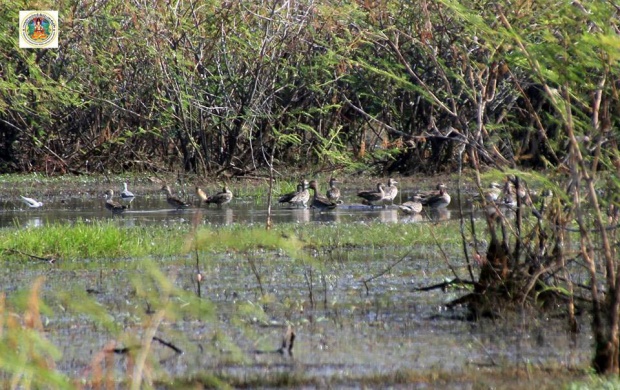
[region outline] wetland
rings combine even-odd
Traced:
[[[561,312],[503,311],[496,318],[469,321],[465,307],[447,308],[447,303],[469,292],[466,287],[420,290],[456,277],[467,278],[469,266],[463,256],[457,208],[442,216],[404,216],[391,207],[372,209],[355,203],[355,190],[364,184],[352,183],[345,188],[345,203],[334,210],[324,212],[273,206],[273,230],[264,230],[267,208],[264,195],[250,192],[253,185],[237,189],[232,203],[221,207],[195,206],[184,211],[171,210],[157,186],[144,179],[131,183],[137,196],[126,213],[114,215],[104,208],[101,193],[112,183],[90,179],[82,184],[44,181],[40,187],[30,181],[3,184],[0,234],[3,243],[0,282],[6,301],[2,309],[20,320],[5,323],[4,333],[34,331],[41,338],[22,340],[20,346],[37,346],[32,355],[10,352],[10,341],[1,346],[26,368],[31,363],[42,369],[38,381],[53,381],[58,387],[137,386],[164,388],[207,387],[390,388],[532,388],[557,388],[586,377],[592,349],[587,313],[579,317],[582,332],[570,335]],[[19,194],[36,196],[45,206],[32,210],[19,202]],[[2,374],[5,384],[24,374],[18,369]],[[413,182],[402,183],[403,199],[418,188]]]

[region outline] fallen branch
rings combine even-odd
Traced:
[[[30,254],[25,253],[18,250],[12,249],[6,249],[7,252],[12,253],[18,254],[29,257],[29,258],[33,259],[47,262],[50,264],[54,264],[56,261],[56,259],[52,257],[42,257]]]
[[[177,353],[178,354],[182,354],[183,352],[182,350],[171,343],[168,342],[156,336],[152,338],[154,339],[152,340],[157,341],[163,345],[171,349]]]
[[[296,335],[291,325],[289,325],[284,335],[282,340],[281,347],[277,349],[273,350],[255,350],[251,352],[258,354],[279,354],[283,355],[286,353],[292,357],[293,355],[293,350],[294,342]]]
[[[141,348],[141,345],[135,345],[131,346],[118,348],[113,348],[105,351],[109,353],[120,354],[127,354],[133,351]],[[152,338],[153,341],[157,341],[161,344],[171,349],[178,354],[182,354],[183,352],[182,350],[173,344],[162,339],[156,336]]]
[[[474,285],[477,283],[469,280],[465,280],[458,278],[456,278],[449,281],[447,281],[437,284],[425,287],[415,288],[414,291],[429,291],[437,289],[441,289],[442,291],[446,291],[449,286],[456,285]]]
[[[366,289],[366,294],[369,295],[369,291],[368,282],[383,276],[384,275],[389,272],[396,266],[403,261],[409,257],[409,254],[414,250],[411,250],[408,252],[398,260],[391,264],[381,272],[361,281],[364,285]]]

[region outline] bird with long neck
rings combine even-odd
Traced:
[[[167,197],[166,199],[168,204],[177,209],[182,209],[187,208],[191,206],[190,204],[173,195],[172,194],[171,190],[169,185],[164,184],[161,188],[161,191],[166,193]]]
[[[341,191],[334,185],[339,182],[336,178],[332,177],[329,182],[329,188],[326,193],[327,198],[331,201],[336,203],[340,203]]]
[[[104,192],[105,202],[105,208],[109,210],[114,214],[119,214],[124,212],[127,208],[127,206],[114,201],[113,199],[114,191],[110,189]]]
[[[378,183],[376,189],[377,190],[363,191],[358,192],[357,196],[362,198],[364,201],[364,203],[374,207],[374,202],[382,201],[385,195],[384,189],[384,185],[382,183]]]
[[[309,184],[309,188],[313,190],[313,195],[311,205],[312,208],[325,209],[332,209],[336,207],[337,203],[332,201],[326,197],[319,195],[318,184],[316,180],[312,180]]]
[[[396,187],[397,181],[389,177],[383,200],[384,202],[389,201],[392,206],[393,202],[396,197],[398,193],[398,188]]]
[[[302,184],[302,191],[299,192],[294,195],[289,201],[290,204],[297,206],[297,207],[301,205],[305,208],[307,207],[307,204],[310,199],[310,196],[308,188],[308,182],[304,179],[301,184]]]
[[[121,191],[120,196],[122,199],[126,199],[128,200],[134,198],[135,196],[132,192],[128,190],[128,186],[126,182],[124,182],[124,188],[122,192]]]

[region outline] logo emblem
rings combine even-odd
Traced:
[[[20,23],[20,32],[19,43],[20,48],[58,48],[58,11],[20,11],[19,15]]]

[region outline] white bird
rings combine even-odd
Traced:
[[[123,199],[127,199],[134,198],[135,196],[132,192],[128,190],[127,184],[125,181],[124,186],[124,190],[121,192],[120,197]]]
[[[20,196],[23,202],[31,208],[38,208],[44,205],[43,204],[43,203],[36,200],[28,197]]]

